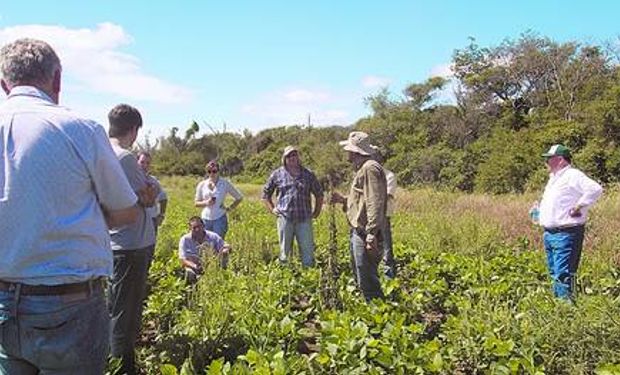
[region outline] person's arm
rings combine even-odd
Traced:
[[[231,246],[222,239],[217,233],[213,232],[206,232],[205,242],[218,254],[228,253],[231,249]]]
[[[139,211],[137,204],[130,207],[122,209],[114,210],[106,210],[103,206],[104,217],[108,228],[116,228],[121,226],[130,224],[136,221],[138,217]]]
[[[203,194],[203,190],[202,188],[205,183],[207,183],[205,179],[197,185],[195,197],[195,207],[203,208],[204,207],[211,206],[214,204],[215,200],[213,196],[209,197],[207,197]]]
[[[391,171],[385,170],[386,174],[387,192],[387,193],[389,197],[394,198],[396,193],[397,183],[397,179],[395,174]]]
[[[158,193],[156,187],[151,183],[147,181],[145,186],[137,191],[136,192],[139,199],[138,203],[144,207],[154,207]]]
[[[363,189],[364,199],[366,207],[367,223],[365,228],[367,249],[377,250],[378,246],[376,235],[377,235],[384,218],[381,217],[385,215],[384,210],[387,196],[386,191],[382,191],[385,187],[385,178],[380,169],[374,166],[368,166],[364,172],[365,177]]]
[[[317,219],[320,214],[322,209],[324,198],[324,193],[323,188],[318,180],[315,175],[311,172],[311,191],[315,198],[315,203],[313,212],[312,217]]]
[[[600,197],[602,195],[603,189],[600,184],[590,178],[580,171],[577,172],[575,180],[575,186],[582,194],[573,208],[569,211],[569,215],[573,217],[581,216],[581,210],[584,208],[589,207],[597,201]]]
[[[83,130],[89,129],[91,132],[88,137],[81,142],[85,149],[78,150],[83,152],[82,156],[85,161],[91,177],[93,188],[106,223],[109,228],[117,227],[130,224],[136,221],[138,216],[137,197],[122,167],[118,158],[114,152],[102,126],[96,123],[88,121],[84,125]]]
[[[157,196],[159,192],[155,183],[151,181],[142,169],[140,168],[134,155],[127,151],[119,160],[122,168],[126,175],[130,185],[138,197],[138,204],[144,207],[151,207],[155,205]]]
[[[195,257],[189,255],[187,249],[187,245],[184,237],[182,237],[179,242],[179,248],[178,253],[180,262],[184,267],[188,267],[195,271],[195,272],[200,273],[202,268],[199,260]]]
[[[157,219],[158,221],[158,225],[161,225],[163,222],[164,221],[167,208],[167,204],[168,200],[167,199],[159,200],[160,212]]]
[[[241,192],[229,181],[227,181],[228,187],[228,192],[234,199],[233,203],[229,206],[227,207],[223,207],[225,211],[229,211],[234,209],[235,208],[240,204],[243,199],[243,196]],[[223,206],[223,201],[222,204]]]
[[[325,197],[321,196],[319,197],[315,197],[315,205],[313,213],[313,218],[318,218],[321,212],[323,204],[324,198]]]
[[[334,204],[342,204],[343,206],[343,211],[346,211],[347,202],[347,198],[340,193],[336,191],[333,191],[330,196],[329,203],[333,205]]]
[[[274,171],[270,176],[268,180],[263,189],[262,197],[261,199],[264,205],[269,212],[277,216],[279,214],[276,209],[272,200],[272,196],[274,191],[276,187],[276,172]]]
[[[202,268],[199,262],[190,260],[188,259],[182,258],[180,259],[182,266],[190,268],[196,273],[201,273],[202,269]]]

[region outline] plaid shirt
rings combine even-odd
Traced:
[[[313,172],[303,167],[299,175],[294,177],[282,166],[274,171],[269,178],[263,189],[263,199],[270,199],[276,190],[277,200],[275,207],[284,217],[291,220],[300,222],[311,218],[312,212],[310,194],[312,193],[316,199],[323,197],[323,189]]]

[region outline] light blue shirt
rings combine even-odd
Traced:
[[[154,245],[156,240],[154,226],[151,218],[147,212],[147,208],[138,204],[139,211],[138,218],[134,223],[116,228],[110,229],[111,243],[112,250],[133,250],[142,249]],[[131,152],[113,144],[112,147],[119,161],[132,189],[137,192],[145,188],[148,182],[147,175],[139,166],[136,158]]]
[[[112,256],[107,228],[101,206],[109,210],[123,209],[134,205],[137,200],[122,170],[103,129],[99,124],[82,118],[71,111],[55,104],[44,92],[29,86],[14,87],[7,100],[0,104],[0,280],[30,284],[53,285],[80,282],[97,277],[110,275],[112,270]]]
[[[204,231],[204,237],[203,241],[199,243],[192,238],[192,232],[188,233],[182,236],[179,242],[179,247],[178,254],[180,259],[190,259],[194,258],[200,259],[202,254],[201,250],[205,244],[212,249],[213,249],[214,253],[220,253],[226,244],[222,238],[217,233],[205,230]]]

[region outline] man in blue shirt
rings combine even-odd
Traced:
[[[129,224],[136,219],[137,211],[135,205],[137,200],[100,125],[58,105],[61,84],[61,65],[56,53],[47,43],[32,39],[20,39],[3,47],[0,51],[1,86],[9,97],[0,106],[0,325],[0,374],[60,373],[65,374],[104,374],[109,345],[109,321],[102,282],[112,272],[112,258],[107,227]]]
[[[226,263],[229,255],[231,247],[216,233],[211,231],[205,230],[204,224],[201,218],[197,216],[194,216],[189,219],[189,233],[182,236],[179,242],[179,246],[178,255],[185,270],[186,281],[191,284],[197,281],[198,276],[202,274],[203,270],[202,258],[204,254],[205,247],[211,248],[220,261],[220,264]]]
[[[312,228],[312,219],[317,218],[320,214],[323,202],[323,190],[314,173],[301,165],[299,152],[294,146],[287,146],[283,152],[282,165],[271,174],[263,189],[262,199],[269,212],[276,216],[280,247],[279,262],[286,263],[291,253],[293,239],[296,238],[300,250],[303,267],[310,267],[314,265],[314,244]],[[276,191],[277,199],[276,206],[272,201],[273,192]],[[314,195],[315,200],[314,211],[311,206],[311,194]]]

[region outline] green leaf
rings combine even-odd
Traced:
[[[294,327],[294,321],[290,319],[288,315],[287,315],[281,320],[280,324],[281,334],[286,335],[292,332]]]
[[[161,365],[159,370],[162,375],[178,375],[178,372],[175,366],[171,364],[165,364]]]
[[[224,371],[224,358],[220,358],[211,362],[211,363],[208,368],[207,375],[220,375],[225,372]]]
[[[366,345],[363,345],[360,351],[360,359],[365,359],[367,355],[367,349]]]

